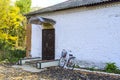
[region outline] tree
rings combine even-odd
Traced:
[[[22,46],[22,42],[23,44],[25,40],[23,40],[25,35],[25,31],[24,24],[26,23],[24,23],[26,19],[20,12],[20,11],[19,7],[15,6],[11,6],[10,4],[10,0],[0,0],[0,61],[5,60],[9,60],[10,62],[18,60],[18,58],[22,58],[19,56],[22,55],[18,53],[21,53],[19,52],[24,53],[20,51],[23,51],[24,48],[20,49],[22,48],[19,48],[20,43]],[[18,55],[15,54],[17,53]]]
[[[26,18],[20,14],[20,12],[19,8],[14,6],[10,6],[10,0],[0,0],[0,7],[1,5],[0,10],[0,18],[1,16],[0,23],[0,44],[1,44],[3,48],[10,47],[15,47],[16,43],[17,45],[19,35],[18,31],[21,29],[21,25],[22,21]]]
[[[15,2],[15,5],[18,7],[19,7],[20,11],[21,14],[25,14],[28,13],[31,10],[31,0],[18,0]],[[18,33],[19,32],[19,36],[18,36],[18,45],[21,46],[24,44],[24,47],[25,47],[25,26],[26,26],[25,24],[26,24],[26,22],[27,21],[26,18],[23,20],[23,23],[22,23],[23,25],[21,26],[21,28],[19,29]],[[21,45],[22,44],[22,45]]]
[[[20,12],[23,14],[28,13],[31,9],[31,0],[17,0],[15,4],[16,4],[16,6],[20,8]]]

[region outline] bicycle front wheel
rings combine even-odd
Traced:
[[[59,62],[59,66],[63,68],[65,66],[66,60],[65,58],[61,58]]]

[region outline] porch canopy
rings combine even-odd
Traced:
[[[31,17],[28,22],[31,24],[37,24],[42,25],[43,23],[48,24],[49,24],[53,25],[57,22],[52,19],[40,17]]]
[[[54,20],[50,19],[37,16],[37,17],[36,16],[28,18],[27,33],[26,31],[27,35],[26,43],[27,45],[26,44],[27,48],[26,55],[28,57],[42,57],[42,60],[53,60],[55,57],[55,31],[54,26],[56,22]]]

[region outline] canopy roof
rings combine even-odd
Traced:
[[[40,17],[32,17],[29,19],[29,23],[36,24],[40,24],[41,25],[43,23],[49,23],[53,25],[56,23],[53,19],[51,19]]]

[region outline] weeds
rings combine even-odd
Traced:
[[[113,73],[120,74],[120,70],[116,65],[115,63],[106,63],[106,65],[104,69],[105,70],[96,69],[95,67],[87,68],[82,68],[83,69],[89,70],[92,71],[100,71],[104,72]],[[77,66],[76,64],[75,68],[81,68],[78,64]]]
[[[111,73],[115,73],[120,74],[120,70],[118,68],[115,63],[107,63],[105,67],[105,71]]]

